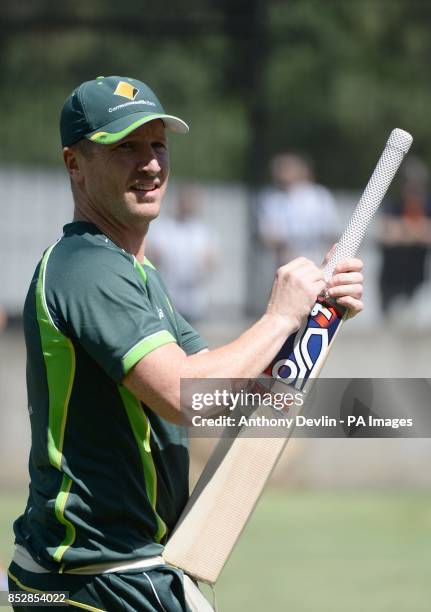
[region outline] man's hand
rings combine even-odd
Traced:
[[[284,319],[292,330],[297,330],[300,326],[303,318],[309,314],[318,296],[325,288],[324,278],[322,269],[309,260],[303,257],[299,257],[278,269],[274,280],[270,300],[266,311],[268,315],[278,315]]]
[[[329,296],[335,299],[337,303],[348,308],[350,312],[349,318],[358,314],[363,308],[363,302],[361,301],[363,290],[363,276],[361,272],[363,265],[362,259],[354,258],[350,258],[340,262],[336,267],[332,278],[327,282],[326,289]]]

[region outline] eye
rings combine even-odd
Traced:
[[[152,144],[153,149],[154,149],[158,151],[165,151],[167,148],[167,146],[165,142],[161,141],[157,141]]]
[[[132,141],[126,141],[121,143],[115,148],[119,149],[124,150],[133,150],[134,146]]]

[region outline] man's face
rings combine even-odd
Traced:
[[[120,141],[112,145],[93,144],[90,156],[80,156],[80,167],[82,171],[82,178],[79,183],[79,189],[84,195],[88,205],[106,218],[107,222],[120,223],[128,227],[136,227],[147,224],[159,215],[161,202],[166,191],[169,172],[169,158],[164,126],[162,120],[155,120],[143,125]]]

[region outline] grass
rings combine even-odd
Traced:
[[[429,569],[431,561],[431,494],[417,493],[350,493],[294,492],[286,494],[272,492],[265,495],[244,535],[226,567],[217,585],[218,601],[223,612],[253,611],[332,612],[361,612],[368,610],[375,612],[421,612],[430,609],[430,588]]]
[[[375,612],[429,612],[431,551],[431,493],[394,492],[382,493],[358,493],[288,492],[267,491],[217,584],[217,598],[221,612],[274,612],[284,610],[295,612],[361,612],[368,610]],[[24,506],[24,499],[16,495],[2,495],[0,515],[0,564],[7,565],[13,547],[11,523]]]

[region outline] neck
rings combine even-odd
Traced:
[[[99,211],[93,210],[83,210],[76,204],[73,221],[83,221],[93,223],[116,245],[135,256],[138,261],[142,263],[144,259],[145,251],[145,241],[149,224],[139,228],[127,226],[108,218]]]

